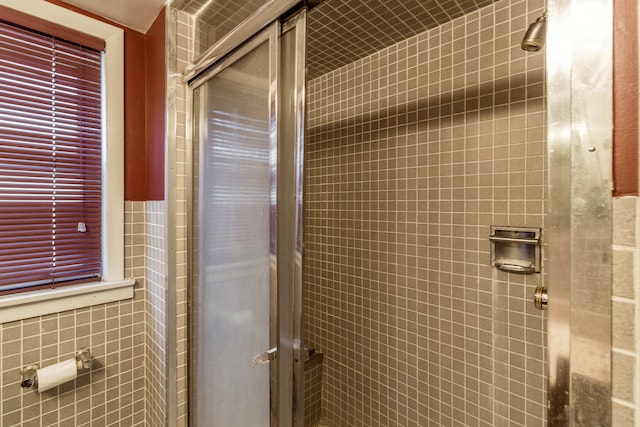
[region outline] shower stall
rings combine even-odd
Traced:
[[[293,400],[302,384],[301,338],[302,184],[304,129],[304,60],[306,13],[304,9],[282,20],[276,19],[293,5],[288,1],[280,1],[263,11],[270,16],[243,23],[255,35],[245,40],[247,33],[235,34],[206,52],[187,74],[193,115],[189,209],[192,232],[190,243],[191,264],[190,365],[192,391],[190,395],[190,420],[195,425],[236,425],[259,426],[296,424],[296,415],[291,409],[300,406]]]
[[[605,134],[610,127],[610,64],[600,56],[610,48],[609,3],[594,0],[577,4],[560,0],[440,1],[325,0],[321,1],[270,0],[234,1],[173,0],[169,16],[169,199],[175,244],[168,296],[170,325],[166,343],[170,349],[166,379],[169,425],[218,426],[415,426],[578,425],[586,419],[610,423],[610,269],[607,259],[611,247],[609,194],[611,145]],[[490,231],[493,225],[542,229],[542,259],[540,273],[522,274],[501,271],[490,264]],[[542,15],[548,28],[546,48],[528,53],[519,46],[528,26]],[[592,25],[600,29],[586,53],[563,41],[559,27],[571,23],[577,44]],[[600,110],[570,101],[581,95],[589,84]],[[533,293],[549,290],[549,315],[532,304]],[[586,298],[596,295],[588,307],[593,335],[584,334]],[[587,10],[599,10],[600,24],[591,19],[583,19]],[[571,257],[577,252],[591,267],[586,271]],[[596,79],[584,69],[594,69],[593,58],[599,61]],[[585,168],[601,173],[572,175]],[[532,40],[539,45],[541,25]]]

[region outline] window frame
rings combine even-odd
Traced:
[[[50,3],[44,0],[0,0],[1,5],[105,40],[105,50],[103,54],[103,148],[102,171],[103,184],[102,199],[102,281],[68,286],[52,289],[30,291],[0,296],[0,323],[104,303],[133,297],[135,279],[124,279],[124,33],[122,29]]]

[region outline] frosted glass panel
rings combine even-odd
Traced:
[[[269,349],[270,303],[270,263],[276,263],[270,256],[270,230],[271,204],[270,122],[269,47],[266,41],[194,91],[195,109],[202,117],[196,121],[196,134],[200,135],[195,154],[200,160],[194,171],[198,195],[194,208],[197,212],[194,223],[197,240],[193,317],[192,352],[195,417],[198,426],[269,426],[270,414],[269,365],[255,365],[252,360],[255,355]]]

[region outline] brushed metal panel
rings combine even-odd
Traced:
[[[611,393],[611,306],[611,183],[612,103],[612,3],[606,0],[571,1],[567,0],[550,0],[547,36],[549,142],[549,260],[549,320],[548,324],[549,356],[549,425],[554,426],[611,425],[610,397]]]

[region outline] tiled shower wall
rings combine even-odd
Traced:
[[[164,425],[164,352],[161,338],[164,334],[163,309],[157,299],[165,285],[161,267],[156,268],[164,250],[162,221],[156,217],[165,202],[127,202],[125,206],[125,277],[135,277],[137,281],[134,299],[100,305],[7,323],[0,325],[0,371],[2,376],[0,384],[0,427],[21,426],[157,426]],[[97,362],[91,370],[80,374],[77,380],[42,394],[32,391],[23,391],[19,385],[19,369],[26,364],[39,362],[44,366],[66,359],[83,347],[90,347]]]
[[[518,45],[527,24],[543,13],[542,0],[502,1],[395,45],[311,81],[308,86],[308,144],[306,148],[305,229],[306,345],[324,353],[322,413],[335,426],[452,426],[545,425],[546,380],[545,317],[530,302],[536,285],[543,283],[544,273],[526,276],[501,272],[489,267],[489,229],[491,225],[544,227],[546,207],[546,146],[544,54],[526,54]]]
[[[175,133],[176,155],[175,177],[176,183],[175,197],[176,277],[176,329],[177,347],[176,351],[177,369],[176,375],[177,389],[176,401],[177,407],[177,426],[188,426],[188,366],[187,362],[188,334],[188,299],[187,291],[188,269],[188,175],[190,155],[188,154],[187,135],[188,126],[187,119],[187,97],[188,86],[182,81],[181,74],[193,58],[194,54],[194,49],[193,23],[191,15],[185,12],[171,9],[171,20],[170,25],[175,26],[175,51],[171,52],[169,58],[176,73],[172,82],[175,86],[175,91],[171,96],[170,102],[174,102],[175,110],[176,129]]]
[[[146,349],[145,367],[146,389],[146,421],[145,426],[154,427],[166,426],[166,410],[167,402],[166,398],[167,372],[166,355],[167,351],[166,338],[167,317],[166,294],[166,253],[167,247],[166,230],[167,226],[166,205],[165,201],[150,201],[145,203],[146,209],[145,221],[146,231],[145,253],[146,257],[146,280],[147,286],[145,319],[147,327],[145,339]]]

